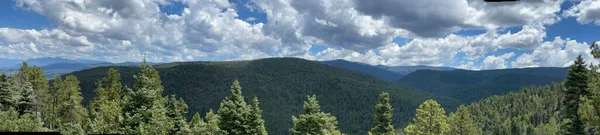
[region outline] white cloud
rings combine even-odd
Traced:
[[[160,0],[123,1],[119,0],[91,1],[34,0],[17,0],[16,5],[22,9],[30,10],[47,18],[57,28],[44,30],[29,30],[0,27],[0,58],[28,58],[54,56],[105,60],[114,62],[131,61],[139,61],[144,54],[148,54],[150,61],[217,60],[233,60],[285,56],[293,56],[316,60],[344,59],[372,64],[395,65],[431,65],[438,66],[459,61],[458,54],[466,55],[458,67],[472,69],[494,69],[507,67],[509,57],[519,57],[511,65],[515,67],[540,66],[562,66],[576,53],[585,52],[586,47],[575,45],[579,42],[559,38],[549,42],[542,41],[546,36],[545,27],[560,20],[555,13],[560,13],[560,6],[563,0],[524,0],[513,3],[485,3],[479,0],[411,0],[405,1],[385,0],[252,0],[242,5],[235,5],[226,0],[183,0],[182,3],[187,5],[181,14],[168,15],[160,11],[159,5],[166,5],[173,1]],[[585,1],[565,13],[577,17],[579,22],[587,23],[596,20],[597,1]],[[247,23],[256,21],[254,17],[239,18],[236,8],[245,8],[252,11],[265,13],[267,21],[263,23]],[[507,48],[535,51],[520,56],[510,53],[499,56],[486,56],[493,51]],[[482,29],[487,31],[483,34],[467,36],[452,33],[464,29]],[[329,47],[323,51],[313,54],[308,51],[314,43]],[[405,44],[399,45],[391,42],[394,37],[402,37],[411,40]],[[523,27],[520,31],[502,32],[506,27]],[[474,65],[475,61],[482,61],[482,65]]]
[[[547,41],[543,43],[539,47],[535,48],[533,52],[524,54],[518,57],[516,61],[512,62],[512,67],[516,68],[525,67],[564,67],[569,66],[572,62],[578,55],[582,55],[584,59],[589,62],[598,63],[598,61],[593,58],[590,53],[589,44],[585,43],[586,42],[581,43],[574,40],[568,39],[564,39],[557,37],[552,41]]]
[[[509,59],[516,55],[512,52],[509,53],[506,53],[502,55],[498,56],[492,55],[486,57],[483,61],[481,67],[481,69],[502,69],[507,68],[506,62],[507,64],[507,59]]]
[[[572,16],[576,17],[578,22],[581,23],[586,24],[592,22],[596,24],[596,25],[600,25],[600,1],[596,0],[583,0],[578,4],[565,11],[564,14],[566,16]]]

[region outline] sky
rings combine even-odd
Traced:
[[[600,0],[523,0],[516,2],[487,3],[482,0],[99,0],[2,0],[0,4],[0,59],[23,59],[49,57],[60,57],[74,59],[87,59],[114,62],[141,61],[145,55],[150,62],[246,60],[275,57],[297,57],[312,60],[327,60],[342,59],[374,65],[399,66],[425,65],[451,67],[475,70],[535,67],[566,67],[580,54],[589,62],[598,63],[590,54],[589,44],[600,40]]]

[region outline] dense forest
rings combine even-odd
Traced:
[[[456,100],[441,96],[437,96],[424,92],[399,85],[383,81],[371,76],[326,65],[319,62],[295,58],[271,58],[248,61],[212,62],[193,62],[171,63],[154,66],[159,72],[164,88],[164,95],[176,95],[180,97],[188,104],[190,112],[206,112],[212,109],[216,111],[224,97],[231,95],[229,91],[232,81],[238,80],[243,89],[246,101],[251,101],[255,95],[261,102],[260,106],[263,111],[263,116],[268,132],[272,134],[284,134],[289,133],[288,129],[293,126],[291,116],[301,114],[303,102],[307,95],[316,95],[319,100],[323,110],[337,116],[339,123],[339,129],[348,134],[365,134],[372,126],[372,116],[363,114],[374,114],[373,106],[377,101],[379,94],[387,91],[392,99],[391,104],[395,106],[393,122],[400,126],[406,125],[410,120],[419,104],[429,98],[443,103],[445,109],[453,110],[461,103]],[[88,104],[86,100],[94,97],[95,82],[104,76],[110,67],[101,67],[71,73],[79,79],[85,106]],[[139,72],[139,68],[129,67],[113,67],[121,73],[123,86],[132,86],[135,74]],[[194,114],[189,113],[188,119]]]
[[[84,100],[79,78],[74,75],[58,76],[51,81],[46,79],[41,68],[23,63],[17,73],[9,75],[4,74],[0,75],[0,120],[0,131],[56,131],[65,134],[226,134],[238,135],[255,134],[291,134],[295,135],[318,134],[328,135],[355,134],[369,134],[378,135],[401,134],[417,135],[428,134],[600,134],[600,74],[596,65],[587,66],[580,56],[570,68],[564,82],[541,87],[527,87],[518,92],[512,92],[503,96],[493,96],[467,106],[461,105],[455,109],[441,106],[445,104],[453,104],[453,100],[431,96],[425,93],[413,93],[409,97],[413,96],[428,97],[428,100],[414,99],[408,101],[406,95],[400,96],[394,94],[408,94],[409,89],[399,89],[402,93],[370,90],[354,91],[347,88],[331,88],[326,91],[290,93],[296,95],[303,94],[298,104],[293,101],[295,97],[282,97],[282,95],[262,95],[260,91],[249,94],[242,94],[242,83],[236,79],[226,86],[231,86],[216,107],[198,111],[191,111],[190,103],[179,95],[197,96],[196,94],[180,93],[165,96],[165,84],[177,82],[162,82],[163,78],[174,74],[164,74],[155,68],[189,68],[200,72],[204,69],[217,70],[206,65],[240,66],[239,64],[215,63],[210,62],[201,64],[187,63],[177,63],[161,65],[155,67],[142,63],[139,68],[131,68],[128,72],[133,72],[131,86],[122,77],[122,73],[116,68],[109,68],[95,81],[92,96],[86,104],[81,104]],[[271,128],[278,127],[266,125],[266,118],[278,118],[264,114],[263,109],[278,109],[274,107],[282,105],[298,106],[285,119],[289,120],[291,125],[282,131],[269,132]],[[259,61],[246,68],[264,69],[264,72],[257,71],[249,75],[237,75],[248,77],[264,75],[268,73],[285,74],[285,72],[271,72],[284,67],[266,67]],[[277,104],[264,108],[267,97],[289,98],[291,104]],[[362,100],[351,102],[358,99],[347,97],[344,93],[367,96],[370,101],[365,104]],[[370,84],[355,80],[348,79],[346,85]],[[382,82],[382,86],[372,85],[366,87],[389,88],[399,88]],[[415,102],[425,101],[416,106],[406,103],[397,104],[398,100]],[[325,105],[324,102],[343,102],[345,106],[336,108],[334,104]],[[403,119],[412,118],[407,125],[400,124],[398,117]],[[369,120],[366,129],[358,123],[362,120]],[[330,70],[324,67],[325,72],[344,73],[348,71]],[[180,74],[190,73],[180,69],[170,71]],[[202,83],[203,80],[181,81],[182,84],[195,82]],[[365,131],[353,131],[349,129],[358,124],[358,129]],[[349,77],[369,77],[350,73]],[[345,90],[338,93],[326,93],[337,90]],[[348,126],[345,130],[337,127],[342,125]],[[195,98],[196,102],[202,102],[202,98]],[[261,76],[269,80],[285,78],[270,78]],[[409,111],[411,116],[402,115]],[[351,111],[355,109],[371,111]],[[299,81],[303,79],[315,79],[300,77]],[[196,65],[189,67],[179,65]],[[321,78],[327,78],[325,73]]]

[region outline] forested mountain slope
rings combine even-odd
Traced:
[[[346,69],[363,73],[374,76],[374,77],[387,81],[394,81],[399,79],[406,74],[402,74],[391,71],[374,66],[363,63],[353,62],[348,61],[344,60],[332,60],[330,61],[321,61],[325,64],[332,66]]]
[[[291,116],[301,113],[302,103],[308,94],[316,94],[323,110],[337,117],[341,131],[350,134],[365,134],[372,125],[373,112],[379,94],[384,91],[389,92],[394,111],[393,122],[402,127],[410,120],[419,104],[427,99],[434,99],[443,103],[445,108],[453,109],[458,105],[458,101],[449,98],[434,96],[421,91],[386,82],[365,74],[326,65],[319,62],[293,58],[270,58],[249,61],[211,62],[188,62],[163,64],[155,66],[159,72],[165,89],[164,94],[174,94],[183,98],[190,108],[190,112],[206,112],[211,108],[216,110],[223,98],[230,95],[230,86],[235,79],[239,80],[242,87],[243,94],[248,102],[256,95],[260,101],[260,108],[264,110],[263,117],[266,122],[266,127],[269,134],[289,134],[288,130],[291,126]],[[83,96],[86,103],[93,95],[94,84],[96,80],[104,76],[109,67],[99,67],[71,73],[79,78]],[[118,67],[124,85],[132,88],[133,74],[138,72],[138,67]]]
[[[480,99],[494,95],[503,95],[509,92],[518,90],[522,87],[534,85],[537,86],[543,86],[555,82],[562,82],[565,78],[568,68],[552,68],[547,67],[543,68],[534,68],[512,69],[475,71],[465,70],[436,71],[432,70],[418,70],[398,80],[398,83],[414,87],[418,89],[441,95],[455,98],[467,103],[480,100]]]

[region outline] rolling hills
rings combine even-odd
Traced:
[[[301,111],[302,103],[308,94],[316,94],[323,110],[331,113],[337,117],[339,122],[339,127],[344,133],[353,134],[364,134],[371,128],[374,106],[380,93],[384,91],[389,92],[394,108],[394,122],[398,128],[404,126],[410,120],[419,104],[426,99],[434,99],[444,103],[444,107],[451,110],[457,106],[459,101],[446,97],[432,95],[422,91],[383,81],[372,76],[349,70],[338,68],[317,62],[294,58],[270,58],[248,61],[204,62],[184,62],[161,64],[155,66],[159,72],[165,89],[164,94],[172,94],[182,97],[190,107],[190,115],[197,111],[203,114],[210,109],[217,109],[223,98],[230,95],[229,88],[234,80],[238,79],[242,87],[243,94],[248,102],[254,95],[259,98],[264,120],[266,121],[266,127],[270,134],[288,134],[288,130],[291,126],[291,115],[298,115]],[[71,73],[79,78],[85,102],[93,97],[94,82],[103,76],[109,67],[98,67]],[[121,66],[116,68],[120,71],[124,85],[131,87],[133,76],[139,69],[135,67],[127,67]]]
[[[454,68],[448,67],[444,67],[422,66],[424,65],[416,66],[391,66],[377,65],[375,66],[363,63],[358,62],[354,62],[338,59],[339,60],[321,61],[321,62],[328,65],[340,68],[346,69],[363,73],[370,75],[383,80],[392,82],[397,80],[408,74],[421,69],[426,69],[438,71],[443,71],[454,70]]]
[[[346,69],[363,73],[370,75],[371,75],[382,80],[389,81],[394,81],[400,79],[404,74],[398,73],[384,69],[366,64],[364,63],[352,62],[344,60],[332,60],[330,61],[321,61],[325,64],[332,66]]]
[[[537,86],[541,86],[549,84],[553,82],[561,82],[565,79],[568,68],[557,68],[546,67],[542,68],[505,69],[499,70],[484,70],[480,71],[460,70],[439,71],[427,70],[418,70],[405,76],[397,81],[398,83],[414,87],[418,89],[434,93],[438,95],[451,97],[467,103],[480,100],[480,99],[494,95],[504,95],[511,91],[517,91],[522,87],[534,85]]]

